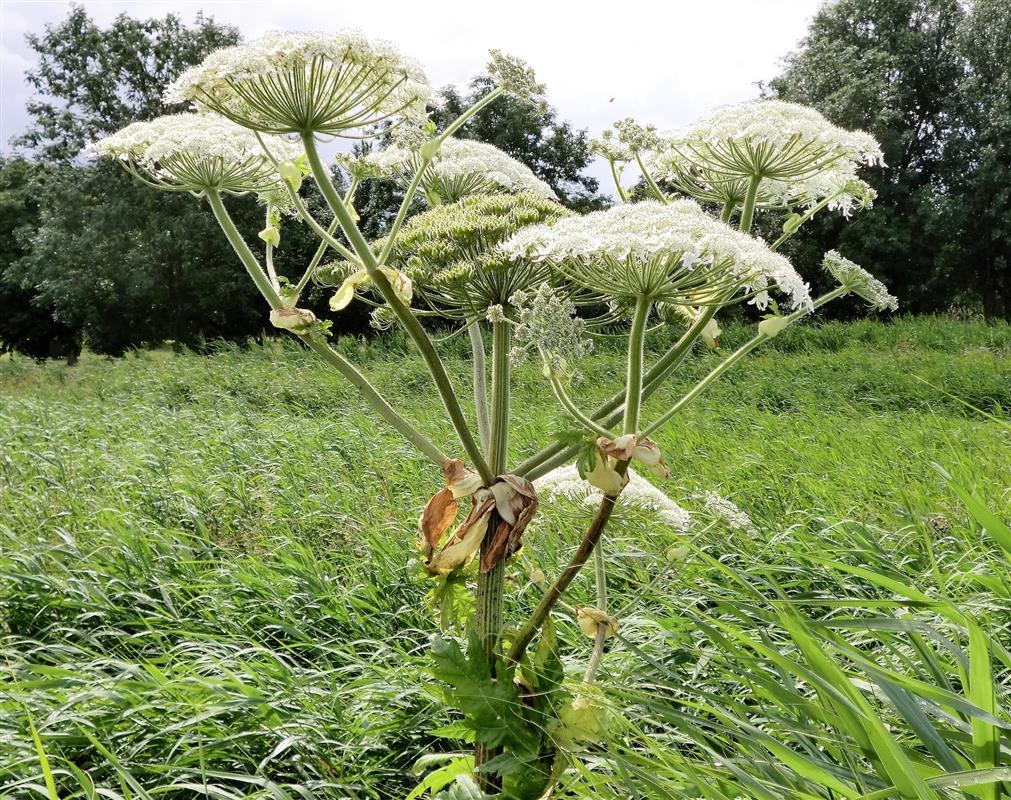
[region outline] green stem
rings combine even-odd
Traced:
[[[518,663],[529,645],[564,592],[579,573],[593,551],[614,509],[616,497],[605,494],[592,521],[572,558],[560,575],[545,593],[538,605],[521,627],[514,640],[507,656],[510,663]],[[624,475],[628,467],[628,461],[618,462],[615,468],[620,475]]]
[[[720,217],[721,221],[728,224],[736,207],[735,203],[728,201],[723,206]]]
[[[255,284],[272,309],[280,309],[282,305],[281,298],[236,227],[229,214],[219,193],[215,191],[209,191],[205,195],[218,222],[240,260]]]
[[[418,348],[428,367],[452,424],[471,462],[486,484],[492,483],[494,475],[485,459],[480,446],[469,429],[466,417],[447,371],[431,340],[418,320],[397,296],[385,275],[378,268],[377,259],[336,190],[318,153],[313,135],[305,132],[302,139],[309,166],[316,182],[354,250],[376,287]]]
[[[356,387],[369,404],[396,430],[436,464],[440,466],[449,459],[439,448],[396,411],[357,368],[332,349],[316,335],[310,334],[298,337],[329,364],[337,369],[352,385]],[[273,310],[281,308],[281,300],[239,233],[217,193],[208,193],[207,199],[223,231],[262,294]]]
[[[406,191],[394,222],[388,234],[383,248],[378,257],[377,262],[381,265],[386,263],[401,227],[406,217],[407,212],[420,184],[423,174],[431,162],[426,159],[422,158],[420,165]]]
[[[593,433],[611,439],[614,435],[606,428],[600,425],[591,419],[575,405],[565,390],[558,377],[551,373],[548,377],[557,399],[564,409],[579,423]]]
[[[488,403],[485,348],[479,320],[475,320],[468,325],[468,331],[471,343],[475,408],[479,435],[486,457],[490,459],[490,448],[491,430]]]
[[[719,377],[742,358],[771,337],[759,333],[728,357],[715,368],[690,391],[641,433],[646,436],[667,423],[674,415],[698,396]],[[799,319],[809,314],[826,303],[848,293],[846,287],[839,287],[814,301],[812,309],[805,308],[799,309],[786,317],[787,324],[792,324]]]
[[[643,379],[643,400],[648,399],[680,364],[684,359],[717,309],[711,307],[704,309],[700,317],[664,355],[648,370]],[[520,464],[514,470],[517,474],[533,480],[576,454],[576,448],[555,444],[543,449]],[[618,392],[589,415],[595,420],[602,420],[607,427],[612,426],[622,419],[619,415],[625,396],[625,392]]]
[[[620,200],[623,202],[628,202],[628,196],[620,181],[620,177],[617,170],[616,164],[613,160],[609,160],[610,168],[615,187]]]
[[[634,155],[638,167],[647,185],[658,201],[664,204],[669,204],[670,201],[665,194],[656,183],[641,158],[640,152],[636,151]]]
[[[273,258],[274,248],[270,242],[265,242],[265,265],[267,274],[271,284],[278,293],[280,292],[280,284],[278,280]],[[268,202],[265,218],[266,226],[270,225],[273,208]]]
[[[637,298],[629,339],[624,420],[623,429],[624,434],[636,433],[639,423],[639,416],[642,399],[642,373],[646,325],[652,304],[649,296],[641,296]]]
[[[507,467],[510,412],[511,366],[510,357],[512,326],[506,319],[494,321],[492,328],[492,390],[489,462],[496,475],[504,473]],[[504,591],[506,561],[501,558],[487,573],[478,573],[476,595],[475,627],[494,673],[503,623]],[[496,755],[497,751],[478,746],[475,750],[475,765],[479,766]],[[488,792],[499,789],[491,775],[479,774],[481,789]],[[486,535],[481,548],[482,557],[493,542],[493,536]]]
[[[763,177],[759,175],[755,175],[750,178],[747,192],[741,214],[740,223],[740,230],[744,232],[750,232],[752,224],[759,186]]]
[[[484,97],[472,106],[466,110],[437,137],[440,142],[444,141],[452,135],[473,116],[506,91],[501,87],[497,87]]]

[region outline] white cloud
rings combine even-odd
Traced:
[[[198,10],[238,27],[247,39],[271,29],[319,29],[353,27],[394,42],[426,65],[433,84],[463,83],[483,68],[489,48],[496,47],[528,59],[548,86],[550,99],[564,118],[595,133],[620,117],[633,116],[664,129],[682,126],[714,106],[757,96],[756,82],[776,75],[779,59],[796,46],[821,0],[722,0],[702,3],[683,0],[625,0],[621,2],[576,2],[557,0],[513,0],[509,3],[397,0],[345,3],[292,0],[261,2],[254,0],[209,0],[205,2],[146,0],[105,0],[83,3],[99,24],[108,24],[119,12],[144,17],[176,12],[189,21]],[[28,92],[20,76],[32,54],[24,43],[24,34],[64,18],[71,4],[46,0],[1,0],[3,68],[0,107],[5,138],[21,130],[27,122],[23,107]]]

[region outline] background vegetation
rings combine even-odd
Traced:
[[[222,238],[196,199],[160,196],[106,166],[81,160],[83,145],[132,121],[172,111],[160,101],[162,89],[174,76],[215,48],[238,40],[238,31],[199,14],[190,26],[174,15],[140,21],[123,15],[105,30],[93,24],[84,8],[75,8],[64,21],[29,39],[40,61],[25,77],[39,95],[30,108],[34,123],[16,142],[21,155],[0,162],[0,302],[11,311],[0,320],[0,351],[15,349],[34,357],[75,356],[84,342],[96,352],[118,355],[131,348],[171,341],[194,347],[213,337],[238,341],[261,330],[265,319]],[[883,277],[907,311],[982,314],[987,319],[1011,318],[1011,104],[1006,88],[1011,80],[1011,7],[1004,0],[837,0],[820,10],[797,51],[786,58],[782,74],[766,85],[766,94],[813,105],[841,126],[867,128],[883,142],[887,165],[867,175],[880,194],[874,210],[859,213],[849,226],[824,214],[790,243],[790,255],[813,276],[822,251],[835,247]],[[558,111],[501,100],[466,126],[461,135],[492,142],[526,163],[572,207],[586,210],[605,203],[595,180],[587,176],[587,134],[560,118]],[[399,199],[394,185],[376,181],[359,193],[363,229],[373,237],[383,234]],[[281,267],[306,262],[315,246],[302,225],[286,225]],[[437,123],[488,89],[487,79],[478,75],[466,90],[445,87],[446,110],[436,113]],[[243,231],[259,231],[261,212],[250,199],[235,210]],[[365,331],[366,316],[342,314],[336,330]],[[313,307],[320,317],[330,315],[320,294]]]
[[[415,517],[437,475],[362,406],[351,390],[289,342],[242,349],[219,344],[209,356],[146,350],[112,363],[87,354],[76,368],[19,359],[0,362],[0,763],[0,796],[47,795],[38,750],[45,752],[59,797],[241,796],[403,798],[415,781],[409,769],[422,754],[445,747],[432,731],[445,722],[437,684],[425,676],[432,619],[414,558]],[[603,664],[604,700],[615,705],[602,743],[587,746],[580,777],[560,797],[736,798],[967,797],[969,789],[926,785],[921,794],[888,792],[887,757],[905,759],[929,776],[943,771],[1011,781],[1007,764],[1011,662],[1007,654],[1011,533],[998,520],[1010,517],[1011,327],[927,318],[828,324],[788,331],[687,411],[659,442],[674,471],[664,489],[695,512],[693,529],[684,537],[647,514],[626,509],[605,549],[614,568],[610,599],[624,623]],[[339,342],[415,420],[436,420],[423,366],[400,338],[362,343],[346,336]],[[520,604],[536,598],[522,565],[558,565],[577,539],[588,510],[572,502],[541,515],[511,576]],[[534,446],[558,421],[535,367],[518,370],[516,451]],[[580,385],[587,404],[608,392],[623,355],[603,349]],[[722,491],[752,516],[754,530],[730,528],[707,513],[699,492]],[[576,674],[591,644],[562,612],[555,625]],[[697,350],[685,376],[703,372],[718,355]],[[470,365],[450,343],[450,368],[463,379]],[[575,603],[592,599],[592,577],[576,586]],[[731,324],[724,347],[744,339],[748,330]],[[979,505],[968,507],[956,492],[973,492]]]

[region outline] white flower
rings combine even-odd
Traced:
[[[808,209],[829,198],[828,209],[841,211],[847,218],[854,209],[871,207],[877,193],[865,182],[857,176],[857,165],[853,162],[842,160],[822,171],[787,180],[765,179],[760,183],[755,205],[760,208],[790,208],[796,206]],[[667,143],[650,156],[647,166],[654,179],[670,182],[682,192],[702,201],[739,206],[744,202],[748,187],[748,178],[738,176],[729,176],[716,170],[690,161],[684,157],[676,144]]]
[[[621,205],[585,215],[562,218],[551,225],[537,225],[522,229],[502,245],[503,250],[516,258],[547,259],[579,285],[614,297],[646,295],[667,303],[699,305],[702,295],[721,305],[719,298],[744,290],[761,309],[768,304],[768,289],[775,287],[790,297],[794,306],[811,306],[807,284],[784,257],[771,251],[764,242],[709,217],[695,201],[684,200],[665,205],[651,201]]]
[[[691,526],[691,515],[662,491],[630,469],[627,473],[629,480],[619,496],[617,501],[656,513],[660,520],[680,532],[686,532]],[[590,486],[581,478],[575,464],[555,469],[534,481],[534,486],[538,493],[550,497],[563,497],[593,507],[598,506],[604,495]]]
[[[269,193],[281,187],[277,169],[267,157],[254,134],[218,115],[190,113],[164,116],[145,122],[137,122],[93,144],[91,149],[94,153],[119,159],[129,167],[142,169],[147,177],[169,188],[177,187],[199,190]],[[273,137],[267,137],[269,147],[276,158],[296,159],[302,151],[298,145]]]
[[[272,133],[317,133],[340,135],[392,118],[422,123],[426,120],[426,105],[432,93],[427,77],[417,63],[386,42],[370,40],[353,30],[334,33],[300,33],[272,32],[252,42],[214,51],[199,65],[186,71],[170,86],[166,94],[167,102],[194,102],[199,107],[214,110],[251,129]]]
[[[862,131],[848,131],[832,124],[811,107],[775,100],[760,100],[720,108],[673,140],[671,144],[686,160],[725,174],[746,177],[756,175],[781,180],[811,175],[847,161],[856,164],[875,164],[883,161],[880,146],[870,134]]]
[[[546,182],[540,179],[524,164],[491,144],[472,140],[450,138],[443,142],[438,155],[423,175],[422,185],[427,194],[434,194],[440,202],[454,202],[466,196],[497,191],[513,193],[527,192],[551,199],[557,199],[557,195]],[[417,153],[402,146],[392,146],[365,156],[365,160],[402,182],[409,182],[420,162]]]
[[[733,502],[712,491],[707,491],[700,495],[706,507],[712,514],[734,528],[746,531],[754,531],[754,526],[749,515]]]
[[[897,311],[898,305],[898,300],[888,292],[887,287],[875,277],[854,262],[841,256],[837,251],[831,250],[824,255],[823,267],[834,276],[844,288],[866,300],[872,309]]]

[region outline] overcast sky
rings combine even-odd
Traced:
[[[273,29],[306,30],[357,28],[372,36],[389,39],[424,65],[434,86],[465,83],[485,66],[488,48],[498,48],[525,58],[535,67],[561,117],[594,134],[627,115],[668,130],[685,124],[718,105],[757,97],[757,82],[775,76],[780,59],[795,47],[822,0],[611,0],[607,2],[575,2],[571,0],[509,0],[494,3],[460,0],[356,0],[352,2],[323,2],[319,0],[85,0],[82,4],[99,24],[106,24],[122,12],[137,17],[161,16],[174,11],[190,22],[199,9],[219,21],[236,25],[247,39]],[[53,0],[0,0],[0,140],[4,153],[9,151],[8,139],[22,131],[28,121],[23,107],[29,93],[22,76],[33,60],[24,36],[66,16],[72,3]]]

